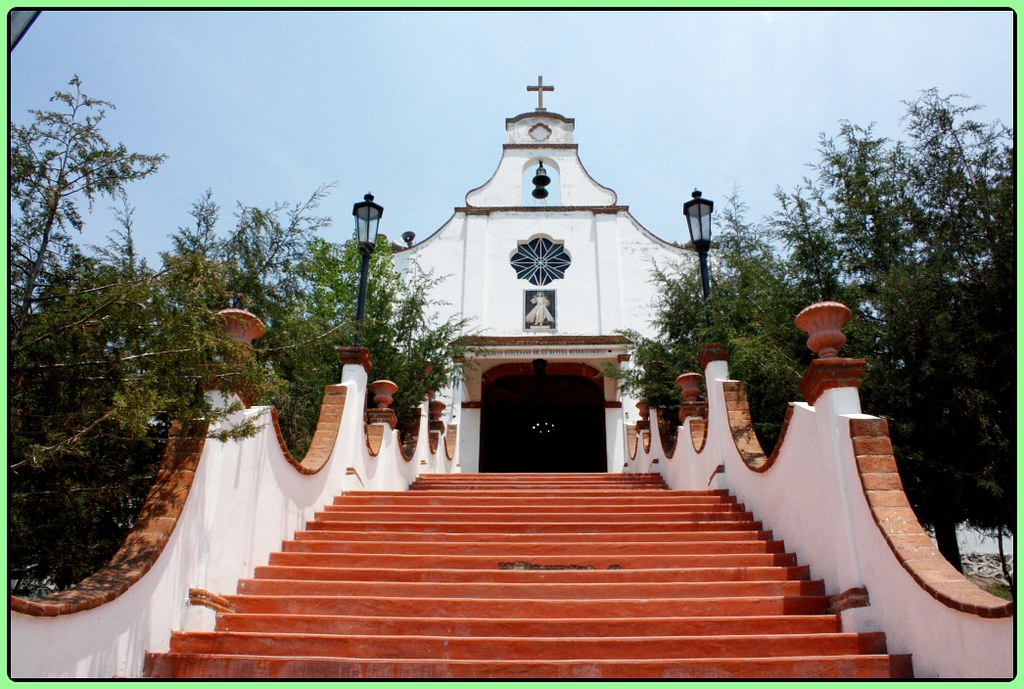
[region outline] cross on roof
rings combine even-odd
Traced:
[[[548,91],[554,91],[554,86],[543,86],[543,76],[538,76],[538,84],[535,86],[527,86],[528,92],[538,92],[538,105],[536,109],[538,111],[543,111],[547,110],[543,106],[543,92]]]

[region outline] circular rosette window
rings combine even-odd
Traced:
[[[510,261],[519,279],[525,279],[534,285],[541,286],[546,285],[557,279],[562,279],[566,271],[571,264],[571,258],[564,248],[564,242],[551,240],[545,237],[537,237],[524,242],[520,242]]]

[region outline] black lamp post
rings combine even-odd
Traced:
[[[710,287],[707,255],[711,242],[711,216],[714,206],[714,202],[702,198],[700,190],[693,190],[692,199],[683,205],[683,213],[686,218],[692,243],[699,254],[707,325],[710,329],[712,325],[712,318],[709,305]]]
[[[367,292],[369,263],[376,244],[380,219],[383,213],[383,207],[373,202],[374,196],[368,192],[364,197],[364,201],[354,204],[352,213],[355,219],[355,236],[362,258],[356,320],[357,324],[356,346],[362,346],[363,328]]]

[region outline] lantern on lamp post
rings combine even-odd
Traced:
[[[712,318],[709,304],[710,290],[709,273],[707,257],[711,242],[711,217],[714,206],[714,202],[703,198],[700,191],[694,190],[690,201],[683,204],[683,213],[686,219],[692,244],[699,254],[706,319],[708,328],[712,327]]]
[[[357,325],[356,346],[362,346],[363,330],[367,292],[369,265],[370,259],[376,244],[380,219],[383,213],[383,207],[373,202],[374,196],[368,192],[362,201],[354,204],[352,213],[355,219],[355,236],[362,258],[356,319]]]

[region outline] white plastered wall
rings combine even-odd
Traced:
[[[320,473],[303,475],[284,457],[266,407],[245,410],[246,417],[260,416],[268,421],[256,436],[238,441],[207,440],[191,488],[174,532],[152,568],[122,595],[93,609],[51,617],[41,617],[11,612],[9,647],[12,678],[140,678],[146,651],[167,651],[172,629],[213,629],[214,613],[208,609],[188,605],[188,590],[194,586],[219,595],[235,593],[239,578],[252,576],[256,566],[267,562],[270,554],[343,490],[405,490],[422,468],[444,472],[457,471],[458,456],[448,461],[442,437],[436,454],[430,452],[424,418],[414,456],[408,461],[401,456],[397,431],[387,431],[378,456],[370,456],[365,439],[363,402],[367,377],[361,366],[344,366],[342,384],[347,388],[347,398],[334,451]]]
[[[726,362],[711,362],[706,371],[709,411],[707,441],[701,453],[693,451],[689,419],[679,430],[679,440],[672,459],[666,460],[655,430],[648,452],[641,441],[629,471],[660,471],[671,489],[728,488],[802,563],[810,566],[812,577],[824,579],[828,596],[857,587],[866,587],[871,605],[842,612],[843,631],[885,631],[889,653],[911,653],[916,678],[1008,678],[1013,676],[1014,618],[987,619],[948,607],[925,591],[898,561],[875,522],[861,488],[849,432],[850,418],[874,418],[860,413],[859,397],[854,387],[827,390],[814,406],[796,402],[782,445],[773,465],[765,472],[754,472],[744,463],[735,445],[727,419],[723,383],[729,379]],[[713,473],[719,465],[724,466],[724,473]]]

